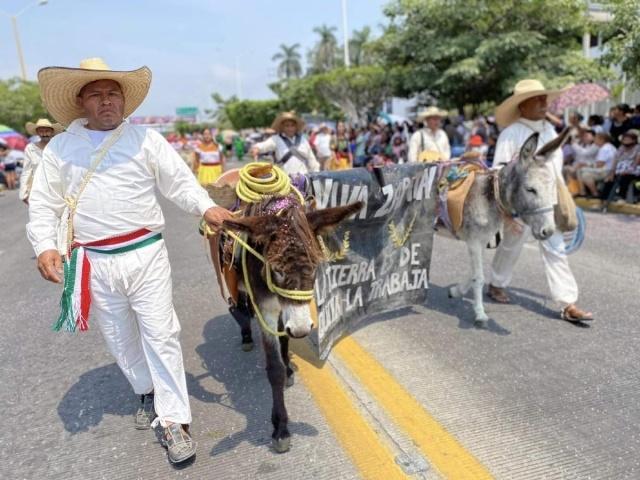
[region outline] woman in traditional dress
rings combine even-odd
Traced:
[[[214,141],[213,137],[209,128],[202,131],[202,139],[197,145],[194,151],[194,168],[197,172],[197,177],[200,184],[204,186],[215,182],[222,173],[224,168],[224,157],[218,143]]]

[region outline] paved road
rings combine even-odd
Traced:
[[[40,280],[23,231],[27,213],[13,191],[0,198],[0,315],[3,334],[0,339],[0,402],[5,427],[0,437],[0,479],[131,479],[186,478],[249,479],[451,478],[548,479],[640,479],[640,353],[640,301],[639,218],[588,214],[589,229],[584,248],[570,259],[581,288],[581,305],[594,311],[598,320],[584,329],[561,321],[548,296],[536,244],[526,246],[513,283],[516,305],[489,305],[491,321],[487,330],[473,328],[470,301],[449,301],[445,289],[467,269],[464,245],[438,236],[434,246],[430,299],[425,309],[399,311],[366,321],[336,348],[322,368],[307,360],[304,344],[296,345],[297,383],[286,392],[293,436],[292,451],[281,456],[270,450],[270,394],[260,350],[240,352],[236,326],[221,305],[201,238],[196,232],[196,220],[181,214],[171,205],[164,206],[168,222],[166,237],[174,274],[174,301],[183,326],[182,340],[194,416],[193,432],[200,445],[196,462],[182,470],[171,467],[152,432],[132,429],[136,400],[107,352],[96,328],[77,336],[50,332],[49,325],[56,314],[60,288]]]

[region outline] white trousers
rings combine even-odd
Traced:
[[[167,251],[163,239],[152,244],[129,252],[111,255],[87,251],[91,265],[91,281],[92,311],[110,352],[137,394],[155,393],[155,409],[161,424],[165,427],[167,422],[191,424],[191,415],[181,348],[179,341],[180,325],[173,307],[171,272]]]
[[[549,239],[538,242],[544,265],[545,273],[552,299],[557,302],[563,307],[575,303],[578,298],[578,286],[569,266],[567,255],[559,252],[564,248],[563,236],[560,232],[556,232]],[[521,233],[514,232],[506,225],[503,237],[494,257],[492,264],[491,285],[505,289],[510,283],[513,275],[513,270],[525,243],[531,235],[530,228],[525,225]]]

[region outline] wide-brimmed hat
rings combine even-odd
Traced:
[[[420,121],[429,117],[438,117],[442,118],[447,116],[447,111],[438,108],[434,106],[430,106],[420,111],[416,115],[416,120]]]
[[[549,103],[573,86],[569,85],[561,89],[554,90],[546,89],[540,81],[535,79],[526,79],[518,82],[515,86],[512,95],[506,99],[496,108],[495,115],[496,121],[499,126],[503,128],[513,123],[521,116],[518,107],[521,103],[530,98],[543,95],[547,96],[547,102]]]
[[[121,71],[111,70],[107,64],[100,58],[90,58],[80,61],[80,68],[60,67],[47,67],[40,70],[38,76],[43,103],[54,119],[64,125],[68,125],[74,120],[84,115],[82,108],[77,105],[76,99],[82,88],[89,83],[99,80],[115,80],[121,87],[124,98],[124,118],[130,116],[144,100],[150,88],[152,74],[149,68],[145,66],[131,71]]]
[[[637,143],[640,136],[640,131],[639,131],[635,129],[630,129],[623,133],[619,136],[619,141],[622,142],[623,137],[628,137],[635,141]]]
[[[61,124],[57,123],[51,123],[49,119],[44,118],[40,118],[35,122],[27,122],[25,126],[26,131],[30,136],[37,135],[37,128],[50,128],[54,130],[54,135],[63,132],[64,128]]]
[[[283,112],[278,115],[273,122],[271,128],[277,132],[281,132],[283,122],[290,120],[295,122],[298,131],[301,131],[304,127],[304,121],[298,117],[294,111],[287,112]]]

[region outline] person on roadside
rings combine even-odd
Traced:
[[[25,129],[30,136],[38,135],[38,142],[28,144],[24,152],[25,158],[23,167],[20,178],[19,198],[27,205],[34,175],[42,158],[44,148],[46,147],[53,136],[63,131],[64,127],[58,123],[51,123],[48,119],[42,118],[35,122],[27,122]]]
[[[539,147],[551,141],[558,136],[552,124],[546,120],[547,104],[565,91],[546,89],[540,81],[533,79],[526,79],[516,83],[512,95],[503,101],[496,109],[496,121],[504,129],[499,136],[493,163],[493,168],[502,168],[516,158],[526,140],[534,133],[539,133]],[[550,238],[538,242],[547,281],[552,299],[561,306],[560,318],[572,322],[593,320],[592,313],[580,309],[576,304],[578,297],[578,285],[570,268],[567,256],[564,252],[564,239],[561,232],[555,232]],[[505,228],[503,238],[496,251],[492,264],[491,280],[487,295],[497,303],[511,303],[506,287],[511,283],[515,266],[526,241],[531,235],[529,226],[524,225],[522,229]],[[547,164],[551,174],[557,180],[562,181],[562,153],[556,150]]]
[[[577,177],[579,182],[579,196],[586,196],[587,192],[593,197],[599,197],[597,184],[605,180],[613,170],[614,161],[617,153],[615,147],[611,144],[609,135],[606,132],[596,133],[594,142],[598,149],[594,164],[591,166],[580,169],[577,173]]]
[[[180,157],[161,134],[150,128],[130,124],[126,120],[142,103],[150,88],[151,72],[146,66],[130,71],[112,70],[100,57],[80,61],[80,68],[46,67],[37,72],[44,105],[56,121],[69,127],[49,141],[35,175],[29,199],[29,220],[27,234],[37,256],[37,266],[43,278],[54,283],[64,283],[61,313],[53,329],[86,330],[91,310],[111,354],[141,401],[133,421],[136,429],[149,429],[159,423],[163,429],[163,441],[171,463],[181,463],[195,456],[196,445],[190,434],[191,412],[179,336],[181,327],[173,305],[171,270],[162,234],[165,222],[157,191],[188,213],[202,218],[214,228],[220,228],[223,221],[232,217],[227,210],[216,206]]]

